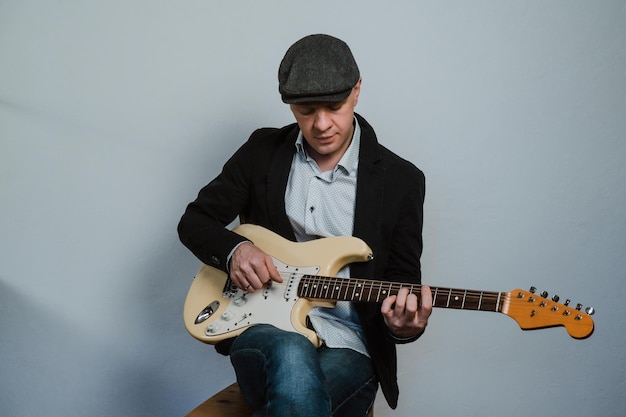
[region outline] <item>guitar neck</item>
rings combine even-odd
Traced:
[[[341,301],[366,302],[382,302],[386,297],[397,294],[401,287],[406,289],[420,297],[421,285],[415,284],[346,278],[327,277],[312,275],[305,275],[301,278],[298,288],[298,295],[305,298]],[[486,311],[502,312],[502,306],[508,293],[467,290],[438,287],[431,287],[434,307]]]

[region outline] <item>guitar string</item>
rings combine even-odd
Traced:
[[[339,284],[343,287],[351,288],[354,287],[379,287],[384,290],[398,290],[403,287],[411,289],[419,289],[423,286],[421,284],[399,283],[380,281],[375,280],[338,278],[334,277],[325,277],[306,274],[299,274],[301,279],[305,277],[305,282],[309,282],[323,284]],[[456,296],[479,296],[497,298],[503,296],[497,292],[457,289],[438,287],[438,296],[447,296],[450,294]]]

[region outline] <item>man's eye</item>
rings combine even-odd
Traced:
[[[344,102],[338,102],[340,103],[333,104],[328,106],[329,110],[334,111],[339,111],[343,106]]]
[[[314,110],[310,108],[306,107],[297,107],[297,110],[300,114],[305,116],[313,114]]]

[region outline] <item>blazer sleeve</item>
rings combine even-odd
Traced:
[[[247,239],[225,228],[229,224],[235,220],[246,208],[249,204],[255,161],[255,154],[264,134],[264,130],[257,130],[251,136],[247,142],[241,146],[225,164],[220,174],[200,190],[196,199],[188,205],[178,225],[178,231],[181,242],[204,263],[222,270],[227,271],[227,258],[232,249],[238,244]]]

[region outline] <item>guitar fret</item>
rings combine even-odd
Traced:
[[[331,278],[325,278],[324,282],[325,282],[324,288],[324,292],[325,294],[324,298],[328,298],[330,289],[332,287],[333,283]]]
[[[325,277],[320,277],[316,285],[316,293],[315,291],[316,298],[318,298],[322,297],[325,286],[324,284],[327,278]]]
[[[323,287],[324,277],[318,277],[316,280],[314,287],[314,294],[315,298],[319,298],[321,295],[322,290],[323,292]]]
[[[310,279],[312,277],[308,276],[305,276],[305,278],[308,278],[306,282],[306,291],[305,296],[311,296],[311,292],[313,288],[312,283]]]
[[[349,287],[346,282],[341,282],[340,286],[341,286],[340,296],[339,300],[346,300],[348,299],[348,295]]]
[[[318,298],[319,296],[320,287],[321,279],[320,277],[312,277],[311,294],[314,298]]]
[[[338,300],[342,300],[344,299],[344,295],[342,295],[342,291],[343,291],[345,287],[345,283],[341,280],[340,279],[336,279],[334,283],[334,287],[337,293],[335,298]]]
[[[317,294],[319,282],[319,278],[317,277],[313,277],[312,275],[309,285],[309,293],[311,297],[316,298],[317,298]]]
[[[340,290],[339,282],[335,279],[331,280],[329,287],[330,289],[329,299],[336,299]]]
[[[337,299],[338,300],[346,300],[347,294],[346,282],[342,280],[337,280],[336,282],[336,286],[338,290]]]
[[[298,294],[301,296],[306,296],[307,287],[306,280],[306,276],[303,276],[300,281],[299,285],[298,286]]]
[[[313,278],[315,277],[311,277],[311,279],[309,282],[309,294],[311,297],[315,297],[315,292],[317,289],[316,282]]]
[[[473,294],[469,294],[468,295],[467,290],[464,290],[462,297],[462,302],[459,308],[462,309],[475,309],[477,306],[477,300],[475,295]]]
[[[323,277],[325,278],[322,278],[321,286],[320,291],[321,289],[320,298],[328,298],[328,287],[330,284],[330,279],[327,277]],[[323,293],[323,297],[322,295]]]
[[[330,291],[329,298],[330,296],[330,295],[334,295],[337,290],[337,286],[339,283],[339,279],[335,278],[330,278],[329,281],[328,286]]]

